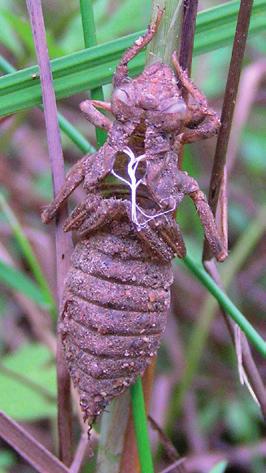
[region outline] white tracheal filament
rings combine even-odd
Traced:
[[[141,183],[145,185],[143,179],[137,180],[136,175],[137,168],[139,163],[145,159],[145,154],[136,157],[133,152],[129,147],[126,147],[121,151],[129,157],[129,162],[127,168],[128,175],[130,180],[127,180],[123,177],[119,175],[114,171],[112,169],[111,174],[113,175],[118,179],[126,184],[130,188],[131,192],[131,216],[132,222],[136,225],[138,230],[146,226],[149,221],[153,220],[158,217],[173,211],[174,208],[161,212],[151,215],[146,214],[137,204],[137,191],[138,187]],[[139,211],[145,218],[145,222],[138,222],[137,211]]]

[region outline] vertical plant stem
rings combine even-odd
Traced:
[[[143,393],[142,386],[141,378],[138,378],[135,384],[131,388],[132,411],[136,435],[136,439],[138,450],[140,464],[142,473],[154,473],[151,452],[149,441],[148,429],[147,425],[145,405]]]
[[[40,70],[41,84],[46,127],[48,148],[51,164],[54,195],[57,194],[64,181],[64,164],[57,116],[57,112],[54,89],[53,88],[51,71],[47,47],[41,0],[27,0],[27,6],[30,18],[38,62]],[[58,409],[59,449],[60,458],[66,465],[70,465],[72,457],[72,435],[71,428],[72,420],[71,411],[70,380],[64,359],[61,340],[58,336],[57,356]],[[72,249],[71,236],[63,232],[63,222],[68,214],[66,206],[61,209],[57,219],[55,233],[56,245],[57,285],[58,305],[61,301],[65,275],[67,271],[69,263],[69,256]]]
[[[209,203],[215,216],[219,204],[220,210],[218,225],[220,227],[224,242],[227,244],[227,176],[226,163],[227,151],[231,130],[242,65],[244,56],[249,26],[253,3],[253,0],[241,0],[240,5],[229,70],[225,92],[221,118],[221,126],[217,142],[209,190]],[[265,386],[256,367],[248,342],[244,334],[242,334],[241,338],[243,366],[246,372],[253,391],[260,405],[262,411],[265,417]],[[207,271],[215,279],[217,271],[214,261],[210,261],[212,256],[209,246],[205,239],[203,255],[203,260]],[[225,309],[221,306],[221,312],[234,342],[234,323],[229,319]],[[243,238],[246,242],[242,246],[238,246],[240,254],[235,256],[235,261],[239,261],[244,248],[248,248],[250,243],[247,231]],[[229,262],[230,271],[225,275],[228,280],[235,271],[234,264]],[[261,215],[262,221],[265,219],[265,215]]]
[[[172,60],[171,58],[174,51],[179,49],[180,37],[180,32],[183,8],[183,0],[153,0],[152,5],[152,9],[151,20],[155,20],[159,8],[165,11],[161,20],[159,28],[156,34],[147,48],[146,65],[150,65],[154,62],[160,61],[167,64],[172,65]]]
[[[196,22],[196,18],[198,6],[198,0],[184,0],[183,11],[183,17],[182,26],[180,47],[179,56],[179,62],[182,68],[187,70],[189,76],[191,72],[192,55],[193,49]]]
[[[121,458],[123,451],[126,432],[130,409],[130,395],[128,391],[118,398],[113,400],[108,408],[108,412],[104,413],[101,420],[101,427],[98,446],[97,465],[97,473],[118,473],[120,468]]]
[[[96,45],[97,43],[96,32],[93,9],[92,0],[80,0],[80,8],[82,21],[84,41],[85,47],[88,48]],[[97,149],[98,148],[103,145],[106,139],[106,133],[104,130],[96,128]],[[91,98],[95,100],[104,100],[104,96],[102,87],[100,86],[91,90]]]
[[[125,471],[128,473],[139,473],[141,470],[138,451],[136,443],[136,438],[134,424],[133,413],[131,412],[130,414],[126,431],[124,446],[119,473],[124,473]],[[153,362],[149,365],[144,374],[142,380],[143,389],[146,408],[146,412],[148,413],[152,391],[153,382],[155,369],[156,365],[156,357],[154,357]],[[145,424],[147,419],[144,419]],[[138,428],[141,429],[141,424]]]
[[[216,213],[221,186],[224,178],[224,171],[226,160],[227,148],[231,130],[232,121],[240,77],[242,63],[244,55],[249,26],[253,3],[253,0],[241,0],[232,52],[223,105],[221,117],[221,127],[218,136],[209,189],[209,204],[214,214]],[[209,246],[205,240],[203,259],[208,260],[212,258]]]
[[[97,473],[118,473],[120,466],[120,461],[123,449],[123,445],[126,428],[129,415],[129,403],[130,405],[129,393],[125,393],[122,397],[113,401],[110,406],[108,412],[103,413],[101,420],[101,431],[97,459]],[[92,1],[90,0],[80,0],[80,10],[81,14],[84,40],[85,47],[87,48],[97,45],[97,40]],[[106,131],[96,128],[97,149],[104,144],[106,137]],[[103,87],[98,87],[91,90],[91,98],[97,100],[104,100]]]
[[[179,56],[179,61],[182,68],[187,71],[187,72],[190,77],[194,41],[196,21],[197,12],[198,4],[198,0],[183,0],[182,21],[182,25],[180,41]],[[178,160],[178,165],[181,170],[182,168],[184,151],[183,146],[180,149],[180,154]],[[186,101],[188,95],[186,89],[185,91],[183,87],[182,94]]]

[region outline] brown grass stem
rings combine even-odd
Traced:
[[[179,57],[179,62],[182,68],[187,70],[189,76],[191,72],[192,55],[193,51],[195,31],[197,10],[198,8],[198,0],[184,0],[183,5],[183,17],[181,35]]]
[[[221,231],[224,242],[227,244],[228,237],[227,232],[227,171],[226,167],[227,149],[232,153],[229,147],[233,137],[230,136],[232,127],[234,113],[240,78],[242,64],[244,56],[253,2],[252,0],[241,0],[240,5],[236,29],[228,75],[223,104],[221,119],[221,127],[218,136],[209,189],[209,203],[215,215],[219,205],[218,225]],[[241,344],[243,363],[251,387],[260,405],[263,415],[265,416],[266,393],[264,384],[255,364],[248,342],[244,334],[241,334]],[[211,261],[212,256],[207,242],[205,240],[203,255],[203,259],[206,269],[209,273],[217,282],[222,288],[222,283],[216,269],[215,261]],[[235,338],[235,325],[227,315],[224,310],[220,308],[233,342]],[[232,269],[226,272],[226,276],[227,281],[232,279],[232,275],[236,273],[236,267],[228,262]],[[241,255],[236,256],[235,261],[241,260]],[[245,242],[249,245],[250,241]]]
[[[221,118],[221,127],[218,136],[215,153],[209,188],[209,204],[215,216],[217,209],[221,187],[224,179],[228,143],[230,135],[238,88],[240,77],[242,64],[244,56],[249,26],[253,3],[253,0],[241,0],[240,5],[230,64],[223,103]],[[211,259],[212,255],[209,246],[205,240],[203,256],[204,261]]]
[[[29,14],[40,72],[44,111],[47,136],[48,149],[51,165],[54,194],[57,194],[64,181],[64,163],[58,123],[57,114],[57,110],[47,46],[41,0],[27,0],[27,6]],[[71,462],[72,435],[71,430],[72,417],[71,412],[70,383],[68,372],[65,365],[60,337],[58,337],[57,354],[58,408],[59,454],[63,462],[68,466]],[[64,233],[62,224],[67,215],[67,207],[63,207],[57,218],[55,233],[56,247],[57,279],[57,287],[58,305],[61,300],[65,275],[68,267],[69,257],[72,248],[71,237]]]

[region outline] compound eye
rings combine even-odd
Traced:
[[[180,99],[174,100],[173,99],[171,103],[168,104],[166,108],[164,108],[163,112],[166,113],[174,114],[178,115],[178,118],[182,119],[186,117],[187,109],[187,107],[183,99],[181,97]]]
[[[118,88],[114,90],[113,95],[113,99],[118,100],[123,103],[128,105],[130,103],[129,96],[129,95],[126,90],[121,88]]]

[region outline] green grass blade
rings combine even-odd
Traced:
[[[34,282],[30,280],[27,276],[16,268],[9,265],[0,260],[0,282],[4,284],[9,288],[19,292],[35,302],[43,308],[47,308],[47,300],[44,296],[42,292]]]
[[[149,440],[148,429],[147,425],[145,404],[144,399],[141,378],[138,378],[135,384],[130,388],[132,405],[132,409],[133,419],[136,437],[137,446],[139,455],[139,459],[142,473],[152,473],[154,472]]]
[[[0,206],[12,230],[20,248],[22,253],[27,261],[36,281],[37,282],[42,293],[43,299],[45,302],[46,306],[50,307],[50,312],[55,320],[57,311],[55,302],[52,294],[38,261],[33,252],[30,244],[20,224],[12,210],[9,206],[2,194],[0,194]]]
[[[62,57],[52,60],[52,67],[55,87],[57,98],[67,97],[85,90],[90,90],[103,84],[110,83],[117,63],[123,52],[127,48],[134,42],[143,31],[141,31],[116,40]],[[234,36],[236,19],[240,2],[236,0],[199,13],[197,20],[194,55],[201,54],[231,44]],[[5,115],[41,104],[41,93],[37,66],[33,66],[0,78],[0,115]],[[265,30],[266,20],[266,0],[255,0],[253,8],[249,34],[256,34]],[[135,75],[144,67],[145,54],[142,53],[130,63],[130,72]]]
[[[94,153],[95,149],[71,123],[58,111],[58,120],[60,128],[69,138],[80,150],[81,152],[86,153]],[[4,73],[8,74],[17,71],[4,57],[0,55],[0,68]],[[43,110],[42,106],[39,107]]]
[[[194,262],[190,256],[186,256],[182,261],[190,270],[200,281],[216,299],[219,303],[224,309],[227,313],[238,325],[245,334],[248,339],[253,345],[260,353],[264,357],[266,357],[266,343],[263,339],[253,327],[251,324],[234,304],[226,294],[219,288],[209,274],[204,270],[203,266]]]

